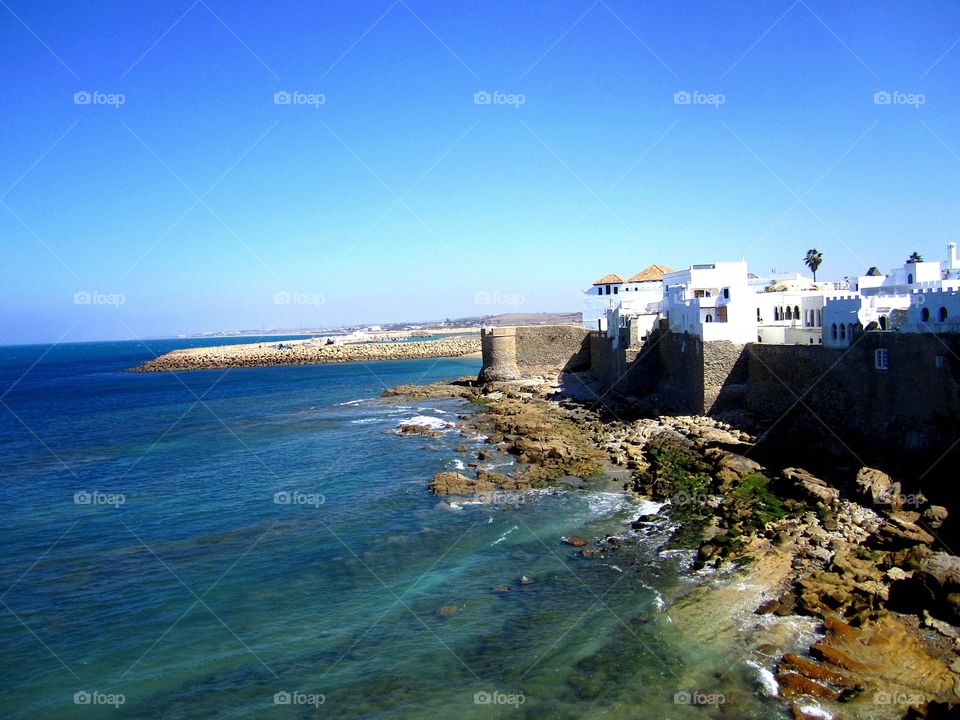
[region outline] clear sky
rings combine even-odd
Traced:
[[[791,0],[748,2],[585,0],[526,2],[435,0],[359,0],[311,2],[0,0],[0,277],[0,344],[105,339],[264,327],[323,326],[453,317],[500,312],[579,310],[579,292],[607,271],[631,275],[654,261],[673,266],[746,257],[755,272],[800,271],[807,248],[823,252],[822,279],[899,266],[912,250],[940,260],[949,240],[960,240],[960,4],[952,0],[914,2]]]

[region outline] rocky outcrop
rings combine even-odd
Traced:
[[[441,496],[452,495],[469,495],[495,490],[495,485],[488,480],[483,480],[469,477],[460,473],[449,471],[436,473],[428,488],[433,494]]]

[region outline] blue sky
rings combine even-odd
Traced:
[[[912,249],[939,260],[949,240],[960,240],[960,4],[944,1],[827,3],[820,0],[744,3],[583,1],[535,2],[378,1],[237,3],[224,0],[65,3],[4,0],[0,4],[0,245],[0,344],[140,337],[220,330],[390,322],[516,311],[579,310],[579,291],[605,272],[633,273],[655,261],[673,266],[746,256],[753,271],[800,271],[807,247],[824,253],[820,277],[831,278],[900,264]],[[474,102],[481,92],[500,93],[488,104]],[[277,92],[291,93],[292,103],[276,104]]]

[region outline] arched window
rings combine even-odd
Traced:
[[[930,313],[928,308],[924,307],[921,311],[920,315],[922,322],[929,322]]]
[[[854,325],[851,323],[852,324],[848,324],[848,338],[852,340],[853,338],[854,329]]]
[[[880,315],[878,321],[880,330],[885,331],[887,330],[887,316]]]
[[[789,306],[786,308],[785,315],[785,319],[788,320],[792,320],[792,312],[790,307]]]
[[[839,327],[839,336],[841,340],[845,340],[847,335],[846,332],[846,325],[841,323]]]
[[[816,326],[818,327],[822,327],[822,317],[821,310],[817,309],[819,310],[816,310]]]
[[[713,318],[712,314],[707,314],[705,320],[706,323],[711,323],[713,322]]]
[[[801,315],[799,306],[794,306],[794,317],[797,321],[801,319]]]
[[[838,336],[838,331],[837,324],[833,323],[831,327],[831,333],[832,339],[836,340]]]
[[[940,307],[938,315],[940,323],[946,321],[948,317],[948,312],[946,307]]]
[[[757,316],[757,321],[758,323],[762,322],[761,311],[759,307],[758,307],[756,312]]]
[[[914,281],[914,277],[912,273],[910,274],[908,274],[908,284],[913,284]]]

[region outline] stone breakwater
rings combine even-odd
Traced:
[[[421,342],[401,342],[358,344],[323,345],[313,341],[291,341],[276,343],[256,343],[176,350],[162,355],[130,370],[136,372],[176,371],[209,369],[222,369],[269,366],[300,365],[450,357],[459,357],[480,352],[480,337],[464,337]]]

